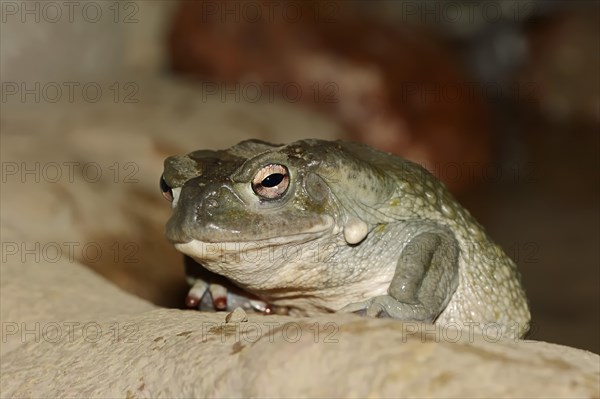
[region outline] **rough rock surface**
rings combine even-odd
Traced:
[[[435,330],[430,326],[379,319],[368,319],[350,315],[326,315],[322,317],[296,319],[288,317],[250,315],[247,322],[225,323],[225,314],[162,309],[118,290],[113,285],[78,265],[59,262],[53,264],[9,263],[2,266],[3,342],[1,392],[4,397],[400,397],[598,397],[599,358],[591,353],[547,343],[527,341],[497,341],[492,337],[479,337],[451,330]]]

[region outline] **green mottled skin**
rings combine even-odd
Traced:
[[[192,257],[210,271],[225,277],[244,290],[273,305],[288,307],[293,315],[336,311],[353,311],[408,320],[419,320],[464,327],[466,323],[497,323],[503,331],[521,336],[527,331],[530,317],[526,299],[515,264],[493,243],[473,217],[455,201],[442,184],[420,166],[395,156],[353,143],[304,140],[283,146],[249,140],[223,151],[197,151],[185,156],[171,157],[165,161],[164,179],[170,187],[182,190],[174,203],[173,214],[167,225],[167,236],[179,250]],[[282,164],[290,170],[290,186],[282,198],[265,201],[252,192],[250,183],[258,170],[268,164]],[[234,243],[242,244],[243,256],[220,252],[214,250],[219,244],[234,247]],[[361,236],[362,229],[367,235],[357,243],[349,243],[345,231]],[[282,254],[291,246],[302,255],[291,260]]]

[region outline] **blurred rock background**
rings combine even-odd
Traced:
[[[237,2],[238,1],[80,1],[66,7],[62,2],[1,2],[0,42],[2,193],[3,264],[24,256],[18,240],[6,241],[6,237],[32,237],[41,244],[96,243],[104,257],[75,251],[75,257],[119,286],[163,306],[181,306],[185,288],[179,256],[162,237],[162,227],[170,211],[157,190],[164,157],[201,148],[224,148],[250,136],[281,143],[304,137],[356,139],[423,163],[444,182],[519,264],[534,315],[532,337],[600,352],[599,191],[600,51],[598,2],[554,1],[492,1],[468,2],[402,1]],[[103,175],[91,180],[88,165],[97,164]],[[49,175],[53,162],[63,174],[56,179]],[[74,163],[74,179],[69,178],[66,163]]]

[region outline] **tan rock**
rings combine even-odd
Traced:
[[[419,324],[338,314],[311,318],[249,315],[247,322],[225,322],[224,314],[162,309],[116,289],[113,285],[77,264],[58,263],[13,262],[2,265],[2,373],[0,388],[4,397],[394,397],[599,397],[600,358],[592,353],[542,342],[525,341],[509,342]]]

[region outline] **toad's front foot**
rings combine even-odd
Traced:
[[[200,279],[193,282],[186,298],[186,307],[203,311],[232,311],[238,307],[243,309],[247,312],[259,313],[267,315],[274,314],[286,315],[289,311],[288,307],[274,306],[240,290],[233,287],[230,289],[225,285],[213,283],[208,283]]]

